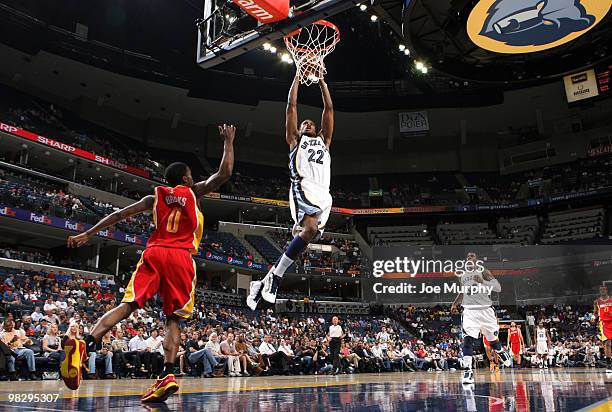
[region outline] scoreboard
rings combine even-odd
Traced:
[[[595,73],[599,92],[599,95],[603,97],[612,95],[611,84],[610,84],[612,73],[612,64],[609,65],[601,67],[595,69]]]
[[[612,64],[607,64],[563,77],[568,103],[572,103],[585,100],[590,100],[597,97],[603,98],[612,96],[611,84],[612,70]]]

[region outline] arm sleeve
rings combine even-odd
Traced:
[[[497,292],[497,293],[501,292],[501,286],[498,280],[494,278],[491,280],[485,280],[484,279],[483,284],[488,287],[492,287],[492,291]]]

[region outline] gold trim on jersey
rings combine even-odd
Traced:
[[[134,284],[135,277],[139,269],[143,262],[144,254],[146,250],[141,254],[141,256],[139,260],[127,286],[124,293],[124,296],[121,302],[126,303],[134,302],[135,299]]]
[[[599,324],[599,336],[598,336],[601,341],[604,342],[611,338],[612,337],[607,337],[604,333],[603,323],[600,319]]]
[[[197,279],[197,271],[195,262],[192,258],[193,266],[193,275],[192,288],[190,294],[190,298],[188,302],[180,309],[174,311],[174,314],[183,318],[187,318],[191,317],[194,308],[195,298],[195,294]]]
[[[152,217],[153,217],[153,223],[154,223],[156,230],[157,228],[157,212],[158,196],[158,192],[159,186],[156,186],[154,190],[154,201]]]
[[[195,213],[197,220],[197,225],[194,231],[193,235],[194,237],[192,242],[193,248],[191,251],[192,254],[197,254],[202,237],[203,233],[204,217],[202,213],[199,208],[197,199],[192,189],[190,187],[190,193],[192,194],[194,202]]]

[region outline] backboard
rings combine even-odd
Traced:
[[[247,13],[239,6],[230,0],[210,0],[204,2],[204,14],[203,19],[197,21],[198,33],[197,56],[197,63],[203,68],[210,68],[262,46],[265,42],[273,42],[294,31],[315,21],[328,18],[342,12],[363,2],[363,0],[312,0],[304,2],[291,1],[288,18],[272,23],[262,23]]]

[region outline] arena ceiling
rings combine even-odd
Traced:
[[[366,0],[366,10],[356,7],[331,18],[342,30],[342,43],[328,59],[329,79],[339,106],[349,111],[362,110],[365,103],[373,110],[385,110],[408,106],[427,107],[479,106],[500,103],[503,88],[517,87],[519,81],[525,86],[550,80],[559,74],[608,58],[612,30],[609,16],[585,36],[549,51],[539,53],[503,55],[479,48],[467,37],[466,22],[474,1],[464,0],[372,0]],[[115,72],[189,89],[191,96],[248,103],[263,99],[284,100],[294,68],[280,61],[279,57],[261,50],[255,50],[209,70],[203,70],[196,65],[196,35],[195,20],[202,15],[202,2],[197,0],[166,1],[122,0],[93,1],[85,3],[69,0],[58,2],[41,2],[34,0],[0,0],[0,41],[33,55],[43,50]],[[423,62],[430,70],[425,74],[415,68],[416,62]],[[85,30],[87,41],[75,38],[74,31]],[[411,53],[408,57],[400,48],[404,44]],[[319,99],[313,92],[312,102]]]

